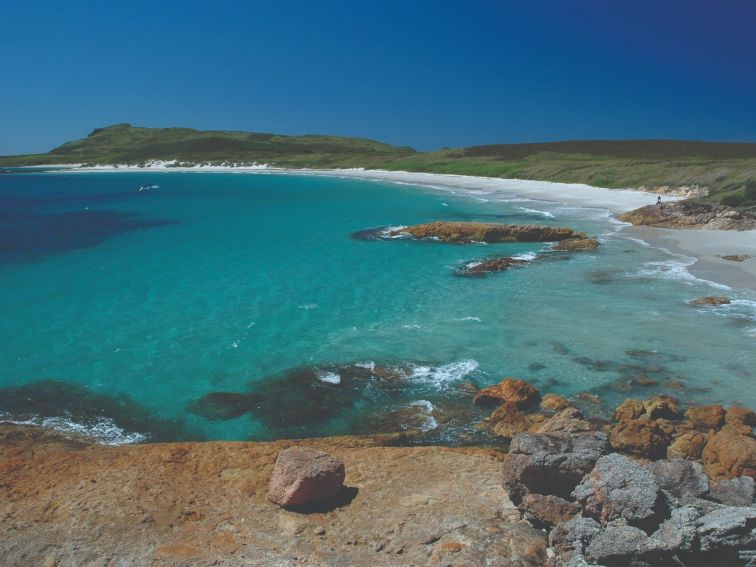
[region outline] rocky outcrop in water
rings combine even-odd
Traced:
[[[675,202],[664,203],[660,205],[649,205],[620,215],[617,219],[636,225],[643,225],[662,228],[703,229],[726,230],[756,230],[756,214],[750,212],[736,210],[726,206],[698,201],[684,200]]]
[[[600,244],[598,240],[593,238],[572,238],[561,241],[554,246],[553,250],[562,251],[594,250],[598,248]]]
[[[456,271],[457,275],[472,277],[479,277],[489,273],[501,272],[513,267],[521,266],[527,263],[526,261],[509,257],[501,257],[499,258],[491,258],[467,263],[460,269]]]
[[[469,243],[480,242],[491,243],[514,242],[556,242],[568,239],[587,239],[587,234],[564,227],[555,227],[544,225],[520,225],[493,223],[436,221],[431,223],[420,224],[396,229],[385,228],[371,229],[354,233],[353,237],[359,239],[388,239],[405,237],[417,239],[430,240],[452,243]]]
[[[688,302],[690,305],[697,306],[717,306],[730,304],[731,302],[730,298],[719,296],[707,296],[692,300]]]

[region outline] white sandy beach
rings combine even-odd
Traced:
[[[172,167],[171,162],[154,162],[144,167],[122,165],[86,167],[72,165],[71,172],[170,172],[311,175],[361,179],[394,183],[425,186],[452,191],[461,190],[480,193],[481,197],[495,199],[496,194],[526,198],[582,207],[593,207],[607,210],[615,215],[656,202],[658,194],[632,189],[610,189],[576,184],[444,174],[378,170],[350,169],[317,170],[309,169],[280,169],[261,164],[246,166],[218,166],[200,165],[192,167]],[[756,231],[729,231],[658,229],[646,227],[630,227],[623,229],[654,246],[667,249],[671,252],[698,258],[689,270],[698,277],[737,288],[756,291]],[[722,255],[747,255],[753,258],[740,262],[723,260]],[[666,202],[680,199],[672,196],[663,196]]]

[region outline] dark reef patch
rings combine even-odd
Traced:
[[[109,238],[123,233],[141,229],[149,229],[178,222],[166,219],[145,219],[132,212],[97,210],[83,210],[49,214],[27,214],[14,218],[4,227],[0,229],[0,263],[14,263],[35,261],[49,255],[59,254],[95,246]]]
[[[461,443],[465,435],[476,435],[473,424],[482,417],[480,410],[471,403],[475,386],[469,389],[460,384],[441,391],[430,391],[413,380],[413,366],[343,364],[296,368],[278,376],[273,376],[253,384],[250,392],[212,392],[189,404],[188,411],[211,420],[231,419],[247,414],[266,428],[266,436],[274,438],[307,437],[340,434],[371,434],[413,432],[413,442],[430,442]]]
[[[52,379],[43,380],[14,387],[0,388],[0,416],[7,420],[38,420],[48,418],[63,418],[87,428],[97,429],[103,419],[107,419],[126,433],[140,433],[146,435],[149,441],[155,442],[189,440],[204,440],[200,431],[187,430],[182,420],[171,420],[157,417],[126,395],[118,394],[103,394],[77,384]]]

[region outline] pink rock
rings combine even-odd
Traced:
[[[342,488],[345,475],[345,468],[342,461],[324,452],[307,448],[292,447],[279,452],[272,476],[268,486],[267,499],[283,507],[291,507],[303,505],[313,501],[328,499],[337,495]]]

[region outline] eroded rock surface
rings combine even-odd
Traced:
[[[241,566],[339,565],[374,566],[458,564],[488,566],[493,556],[503,565],[539,566],[546,563],[546,534],[520,522],[520,512],[511,504],[501,486],[499,454],[494,451],[435,447],[406,448],[378,446],[375,439],[349,437],[265,443],[218,442],[136,445],[115,447],[91,445],[32,427],[0,426],[0,500],[3,504],[0,519],[0,563],[7,567],[107,565],[183,566],[206,565]],[[346,467],[345,488],[337,502],[302,513],[285,510],[267,500],[266,489],[279,451],[293,445],[323,450],[342,459]]]
[[[735,210],[727,206],[704,202],[688,200],[684,200],[660,205],[650,205],[619,215],[619,220],[637,225],[644,225],[665,228],[682,228],[728,230],[751,230],[756,229],[756,215],[748,212]]]

